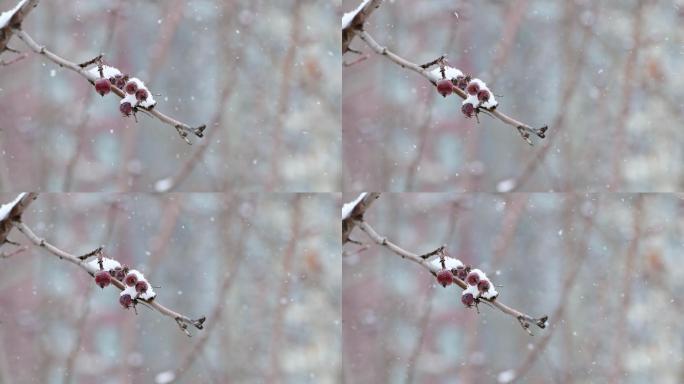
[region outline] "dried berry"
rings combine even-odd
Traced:
[[[437,82],[437,91],[444,97],[448,96],[449,95],[453,92],[453,84],[450,80],[446,79],[442,79]]]
[[[467,276],[466,280],[467,284],[474,286],[477,286],[480,281],[480,278],[478,273],[476,272],[470,272]]]
[[[477,93],[477,97],[480,102],[487,102],[490,98],[490,92],[484,88]]]
[[[141,280],[142,281],[138,281],[135,285],[135,288],[137,292],[142,294],[146,292],[148,289],[148,285],[145,281]]]
[[[133,304],[133,300],[131,296],[128,294],[122,294],[124,295],[120,295],[119,303],[125,308],[129,308]]]
[[[130,116],[132,112],[133,108],[130,102],[124,102],[120,104],[120,109],[121,113],[125,116]]]
[[[105,78],[96,79],[94,83],[96,92],[103,96],[107,94],[111,91],[111,84],[109,80]]]
[[[125,84],[125,92],[132,95],[136,94],[137,89],[138,91],[138,86],[136,82],[132,81],[130,81]]]
[[[475,299],[472,293],[464,293],[462,296],[462,303],[467,307],[471,307],[474,305],[475,301]]]
[[[111,283],[111,278],[110,274],[106,271],[98,271],[95,275],[95,280],[96,284],[103,288],[107,286]]]
[[[469,79],[463,76],[458,76],[456,79],[456,85],[459,89],[464,90],[465,90],[468,84],[469,80]]]
[[[455,282],[454,276],[450,270],[445,269],[440,271],[439,271],[436,276],[438,283],[445,287]]]
[[[480,88],[479,84],[475,81],[471,81],[467,86],[466,91],[468,94],[473,95],[477,95],[480,89]]]
[[[148,91],[143,88],[136,90],[135,95],[136,99],[140,101],[145,101],[148,97]]]
[[[469,103],[464,103],[462,106],[462,112],[465,116],[469,118],[473,117],[473,116],[475,112],[475,106],[471,103],[467,102]]]
[[[456,275],[459,279],[464,280],[465,280],[467,276],[470,271],[470,267],[466,266],[460,266],[456,268]]]
[[[489,290],[490,286],[490,282],[486,280],[481,280],[477,285],[478,290],[483,293],[487,292]]]
[[[126,83],[127,79],[127,77],[122,76],[124,75],[119,74],[114,76],[114,81],[111,83],[114,85],[118,88],[121,89],[123,89]]]
[[[138,281],[138,279],[137,275],[133,273],[128,273],[130,274],[126,275],[124,282],[127,286],[134,287]]]

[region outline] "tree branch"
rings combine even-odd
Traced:
[[[395,254],[407,260],[414,262],[427,270],[435,277],[439,268],[421,256],[417,254],[404,249],[389,240],[385,237],[378,234],[367,222],[362,219],[355,219],[354,224],[365,233],[373,242],[386,248]],[[523,328],[531,335],[530,325],[533,324],[543,329],[547,324],[548,316],[544,316],[536,318],[502,303],[495,298],[491,299],[480,298],[481,301],[516,319]],[[457,285],[462,289],[466,289],[466,283],[454,276]]]
[[[371,12],[381,5],[382,0],[370,0],[356,16],[348,26],[343,29],[343,53],[349,51],[349,44],[354,36],[344,39],[347,35],[352,34],[358,37],[365,42],[367,46],[377,54],[382,55],[401,67],[415,72],[423,76],[435,86],[438,80],[428,69],[430,63],[422,66],[408,60],[400,56],[381,45],[364,29],[364,24]],[[508,125],[515,127],[521,136],[528,144],[533,145],[530,136],[534,135],[540,138],[545,138],[545,133],[549,126],[534,128],[497,110],[496,107],[488,109],[480,106],[480,111],[495,118]],[[464,91],[457,87],[453,87],[453,91],[464,100],[467,96]]]
[[[34,41],[32,37],[22,29],[16,29],[11,30],[30,48],[35,52],[43,56],[57,64],[61,67],[66,68],[80,75],[93,84],[96,78],[81,66],[50,51],[43,46]],[[206,125],[202,125],[197,127],[192,127],[171,117],[164,114],[153,107],[149,108],[138,107],[138,110],[148,115],[156,118],[166,124],[173,126],[181,137],[189,144],[192,144],[188,136],[192,134],[198,137],[203,137]],[[125,96],[123,92],[115,86],[110,90],[120,98]]]
[[[343,244],[350,242],[354,242],[348,237],[356,225],[355,219],[362,219],[364,214],[366,210],[375,200],[379,198],[380,193],[375,192],[371,192],[366,194],[362,200],[354,207],[353,207],[352,211],[348,217],[342,219],[342,240]]]
[[[11,222],[11,226],[18,229],[30,242],[62,260],[66,261],[75,265],[86,271],[89,275],[93,276],[98,271],[90,265],[81,257],[63,250],[36,235],[26,224],[21,221],[21,213],[38,195],[34,193],[26,193],[11,211],[13,212],[18,211],[18,214],[10,214],[6,220],[0,221],[1,224],[7,221]],[[168,308],[157,302],[155,299],[145,300],[138,298],[138,302],[158,312],[175,320],[179,327],[189,336],[188,325],[191,325],[198,329],[202,330],[205,317],[201,317],[197,319],[192,319]],[[124,285],[116,279],[112,279],[110,283],[121,291],[125,289]],[[95,251],[88,253],[92,255],[97,251],[101,251],[101,246]]]

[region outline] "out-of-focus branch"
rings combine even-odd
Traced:
[[[590,252],[588,246],[592,231],[594,230],[594,219],[590,216],[585,216],[583,223],[583,232],[580,244],[568,250],[568,254],[578,255],[567,259],[572,260],[572,264],[566,274],[563,283],[559,301],[551,316],[557,325],[564,320],[568,301],[571,297],[572,290],[576,283],[579,272]],[[546,349],[557,327],[551,327],[530,350],[516,369],[505,371],[500,382],[512,383],[520,381],[526,375]],[[566,222],[566,228],[572,228],[573,222]],[[573,200],[569,205],[569,210],[576,205]]]
[[[81,66],[50,51],[43,46],[34,41],[32,37],[22,29],[13,29],[14,34],[18,37],[30,48],[35,52],[43,56],[62,67],[73,71],[80,75],[93,84],[96,78]],[[139,107],[139,110],[148,115],[156,118],[166,124],[173,126],[181,137],[189,144],[192,144],[188,136],[192,134],[198,137],[203,137],[206,125],[202,125],[197,127],[192,127],[188,125],[162,113],[155,108],[145,108]],[[112,87],[110,91],[123,99],[124,93],[116,87]]]
[[[378,234],[366,221],[356,219],[355,223],[361,230],[365,232],[372,241],[386,248],[395,254],[405,259],[413,262],[423,267],[435,276],[439,270],[436,266],[417,254],[404,249],[390,241],[385,237]],[[491,300],[480,298],[480,300],[491,305],[493,307],[506,314],[515,318],[523,328],[531,335],[530,324],[534,324],[540,328],[545,329],[548,316],[536,318],[506,305],[500,302],[496,298]],[[457,285],[463,289],[467,287],[465,282],[455,277]]]

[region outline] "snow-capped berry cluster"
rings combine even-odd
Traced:
[[[472,117],[482,108],[489,110],[496,108],[498,104],[494,95],[489,89],[484,81],[465,75],[458,69],[446,65],[442,65],[432,70],[431,74],[439,79],[436,84],[437,90],[444,98],[454,92],[454,87],[457,87],[466,93],[467,97],[462,103],[461,111],[468,118]]]
[[[111,91],[111,87],[119,88],[124,94],[124,98],[120,102],[120,112],[125,116],[129,116],[137,111],[137,108],[151,109],[157,104],[151,93],[142,80],[123,73],[115,67],[99,64],[89,70],[90,74],[98,78],[94,82],[96,92],[103,96],[107,94]]]
[[[87,263],[98,272],[95,273],[95,283],[103,289],[111,283],[114,278],[123,284],[125,288],[120,294],[119,302],[125,308],[129,308],[137,303],[137,299],[146,300],[153,300],[156,296],[154,290],[141,272],[124,265],[123,266],[116,260],[104,257],[99,257]]]
[[[483,271],[464,264],[459,260],[445,255],[440,255],[440,257],[432,261],[432,264],[440,270],[436,274],[437,282],[444,287],[456,283],[458,279],[464,282],[466,286],[462,293],[461,298],[462,303],[467,307],[471,307],[479,302],[480,298],[491,300],[495,299],[499,295],[492,283]]]

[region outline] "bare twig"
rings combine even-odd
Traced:
[[[13,29],[13,32],[30,48],[35,52],[43,56],[57,64],[61,67],[69,69],[77,73],[86,79],[92,84],[96,79],[96,77],[77,64],[62,57],[50,51],[43,46],[34,41],[32,37],[22,29]],[[197,127],[192,127],[160,112],[155,108],[141,108],[140,106],[139,111],[156,118],[166,124],[173,126],[181,137],[189,144],[192,144],[188,136],[192,134],[198,137],[203,137],[206,125],[202,125]],[[113,86],[110,90],[120,98],[124,98],[124,92]]]

